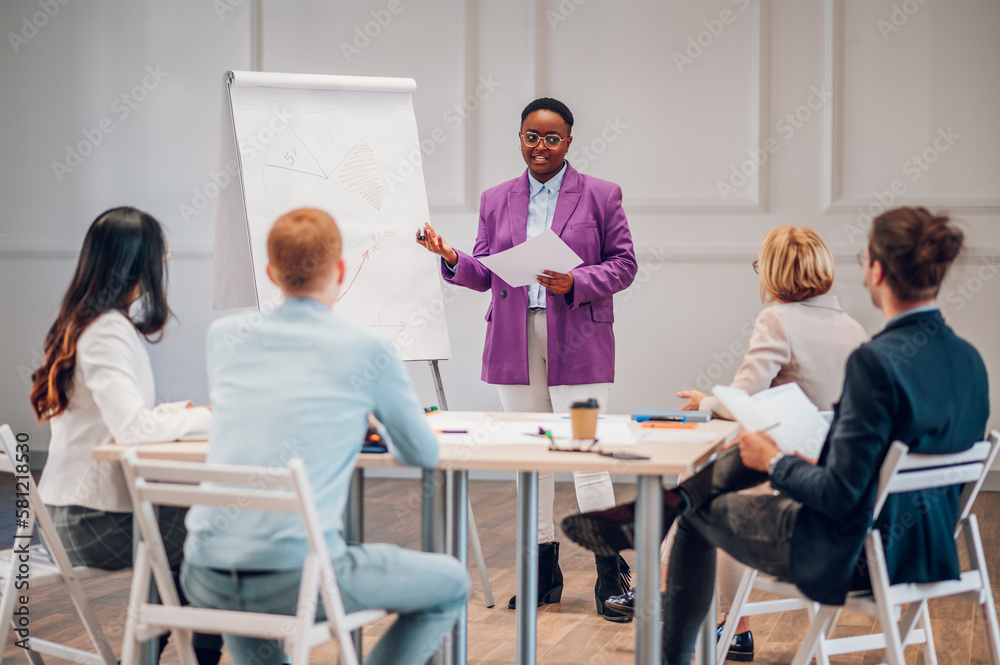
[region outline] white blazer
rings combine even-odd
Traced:
[[[867,340],[868,336],[860,324],[842,310],[836,295],[825,294],[794,303],[778,303],[763,309],[758,315],[749,343],[749,347],[731,385],[745,390],[752,395],[765,389],[792,382],[797,383],[809,399],[821,410],[830,410],[839,397],[843,386],[846,361],[851,352]],[[721,418],[733,419],[731,415],[716,397],[708,396],[700,403],[699,410],[711,410]]]
[[[191,432],[208,431],[211,421],[211,411],[205,407],[187,408],[189,402],[165,403],[155,407],[155,388],[150,360],[142,338],[129,319],[118,311],[109,311],[96,318],[81,335],[78,342],[72,390],[67,409],[51,420],[51,436],[47,461],[38,488],[44,503],[55,506],[76,505],[112,512],[132,512],[132,507],[123,475],[117,463],[97,462],[91,459],[91,449],[112,442],[125,445],[171,441]]]

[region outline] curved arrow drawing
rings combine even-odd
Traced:
[[[345,296],[346,296],[357,279],[360,272],[369,256],[369,252],[370,251],[366,250],[363,255],[357,271],[355,275],[346,289],[340,295],[337,299],[337,302]]]

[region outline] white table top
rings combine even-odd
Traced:
[[[679,475],[701,465],[738,426],[735,422],[719,420],[698,424],[695,429],[668,429],[670,442],[643,441],[629,444],[620,440],[623,426],[633,433],[649,431],[625,416],[610,415],[602,418],[598,426],[598,439],[605,424],[617,443],[603,448],[647,456],[649,460],[632,460],[618,459],[589,452],[558,452],[548,450],[546,438],[525,437],[540,426],[553,430],[558,443],[570,443],[558,440],[558,433],[566,429],[568,421],[558,414],[546,414],[491,412],[436,412],[428,420],[435,429],[465,429],[463,434],[439,433],[440,451],[439,469],[448,470],[577,471],[607,471],[618,474],[651,475]],[[204,461],[208,451],[207,439],[133,446],[106,445],[95,448],[91,457],[100,460],[117,460],[126,450],[134,449],[142,458],[191,461]],[[357,466],[367,468],[403,466],[388,454],[361,454]]]

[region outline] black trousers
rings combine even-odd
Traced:
[[[678,518],[678,528],[670,556],[663,628],[663,663],[671,665],[689,665],[697,636],[715,592],[716,548],[721,548],[742,563],[782,579],[790,577],[790,546],[794,524],[801,504],[783,495],[744,495],[735,492],[765,483],[768,474],[748,469],[742,464],[736,446],[720,453],[716,461],[680,485],[694,505]]]

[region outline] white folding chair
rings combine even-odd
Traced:
[[[43,665],[42,654],[90,665],[116,665],[116,658],[81,585],[81,581],[112,574],[104,570],[72,565],[45,505],[39,495],[25,463],[26,444],[18,443],[9,425],[3,424],[0,429],[4,455],[0,455],[0,471],[14,474],[17,505],[17,528],[13,548],[0,552],[0,625],[11,625],[15,641],[20,641],[27,633],[18,634],[16,630],[24,628],[19,618],[25,615],[14,613],[20,596],[26,595],[30,598],[37,590],[56,585],[64,586],[96,651],[91,652],[40,638],[33,634],[21,644],[27,644],[25,655],[33,665]],[[39,609],[33,602],[28,608],[27,621],[37,617]],[[29,545],[37,525],[43,545]],[[22,587],[25,580],[30,587]]]
[[[804,665],[814,657],[820,665],[828,665],[830,656],[884,648],[889,665],[904,665],[903,646],[924,643],[925,662],[936,665],[937,661],[927,603],[932,598],[957,596],[975,600],[984,613],[985,631],[993,665],[1000,665],[1000,634],[977,520],[971,508],[1000,448],[1000,435],[994,430],[987,439],[960,453],[940,455],[911,454],[901,441],[893,444],[880,470],[878,491],[874,514],[878,514],[890,494],[957,485],[962,485],[959,501],[959,514],[954,537],[964,534],[971,568],[961,573],[961,579],[922,584],[890,584],[880,532],[873,528],[865,538],[865,552],[872,588],[871,592],[851,592],[843,607],[815,604],[790,583],[757,576],[757,571],[748,568],[741,582],[726,628],[734,628],[740,616],[803,608],[810,612],[810,624],[792,665]],[[832,639],[830,635],[842,608],[878,618],[882,633]],[[782,596],[780,600],[746,603],[751,588]],[[732,630],[724,631],[722,638],[732,637]]]
[[[311,648],[331,640],[338,640],[343,664],[358,665],[350,632],[387,615],[384,610],[365,610],[346,615],[303,462],[296,457],[284,468],[140,460],[132,450],[121,458],[143,540],[138,547],[122,656],[123,665],[134,665],[142,642],[171,631],[184,664],[197,665],[191,641],[192,632],[239,635],[281,640],[295,665],[307,665]],[[155,505],[186,507],[198,505],[298,514],[305,526],[309,550],[304,560],[296,615],[285,615],[189,607],[180,605],[156,520]],[[151,573],[161,602],[148,601]],[[321,600],[328,619],[316,622],[317,598]],[[266,479],[266,488],[259,488],[262,477]]]
[[[751,616],[804,609],[812,620],[818,605],[800,594],[794,586],[765,577],[759,577],[756,569],[745,567],[743,574],[717,644],[717,665],[723,665],[727,657],[729,647],[735,635],[740,618]],[[749,596],[753,590],[764,591],[784,597],[765,601],[749,602]],[[833,411],[821,411],[820,415],[829,423],[833,422]],[[828,665],[821,652],[819,658],[822,665]]]

